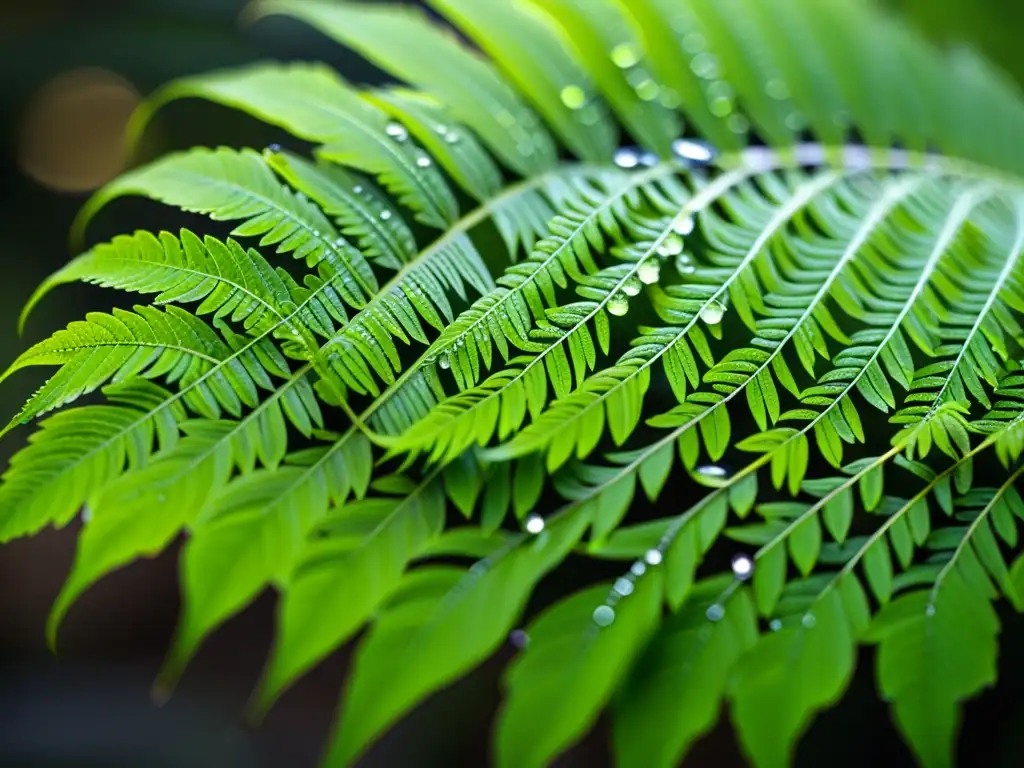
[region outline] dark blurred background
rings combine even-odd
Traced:
[[[321,666],[284,697],[260,730],[246,730],[238,719],[262,664],[271,637],[273,600],[266,596],[208,640],[170,702],[158,709],[147,694],[174,628],[178,603],[175,550],[115,573],[90,590],[72,610],[64,626],[57,657],[46,651],[42,632],[46,615],[71,562],[76,531],[73,527],[0,547],[0,765],[4,768],[168,768],[313,766],[327,734],[347,662],[343,651]],[[237,24],[243,0],[0,0],[0,256],[3,260],[0,308],[0,360],[9,361],[30,342],[92,309],[108,309],[112,296],[83,288],[65,288],[37,311],[23,340],[15,332],[17,313],[34,286],[68,259],[67,231],[85,196],[131,162],[122,152],[121,130],[142,95],[177,76],[264,59],[326,60],[356,82],[379,80],[379,73],[307,28],[278,18],[250,27]],[[490,725],[498,699],[499,673],[512,649],[467,679],[428,701],[366,757],[363,766],[485,766]],[[870,655],[865,654],[847,700],[817,720],[798,751],[800,766],[913,765],[874,693]],[[1014,0],[890,0],[889,4],[943,45],[972,44],[1024,83],[1024,5]],[[1000,686],[969,705],[961,746],[961,765],[1019,766],[1024,743],[1024,620],[1005,612]],[[213,105],[185,102],[165,109],[147,136],[142,156],[200,144],[260,147],[280,138],[267,126]],[[212,227],[142,201],[123,199],[102,214],[90,230],[90,242],[137,228]],[[693,752],[686,766],[743,766],[727,726],[722,726]],[[607,730],[602,728],[560,762],[559,766],[607,766]],[[14,413],[37,382],[29,375],[3,383],[2,413]],[[26,438],[23,431],[0,443],[0,467]]]

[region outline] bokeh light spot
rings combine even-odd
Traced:
[[[59,191],[78,192],[95,189],[114,177],[124,168],[128,158],[124,142],[125,128],[140,99],[139,94],[128,81],[113,72],[94,68],[82,68],[63,73],[43,85],[33,97],[21,121],[18,160],[24,172],[42,185]]]

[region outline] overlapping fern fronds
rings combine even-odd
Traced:
[[[758,767],[785,766],[812,717],[844,695],[862,643],[878,644],[878,687],[919,761],[930,768],[951,765],[960,704],[995,681],[999,597],[1024,608],[1024,558],[1016,558],[1024,434],[1024,146],[1024,100],[1002,76],[966,52],[945,55],[859,0],[430,0],[476,47],[465,46],[427,15],[406,6],[320,0],[260,0],[249,16],[291,15],[350,47],[405,84],[362,90],[321,64],[265,64],[188,78],[161,89],[135,117],[135,136],[173,99],[196,97],[245,112],[313,145],[310,159],[291,149],[187,149],[131,171],[92,198],[74,227],[83,244],[91,217],[126,194],[146,197],[232,226],[229,236],[137,232],[89,247],[39,287],[21,317],[63,284],[84,281],[146,297],[150,304],[93,314],[29,348],[8,370],[57,366],[5,432],[99,391],[110,403],[76,405],[45,417],[0,484],[0,541],[83,519],[75,565],[49,621],[50,642],[77,595],[111,570],[160,551],[182,533],[183,617],[159,685],[169,690],[206,637],[269,587],[279,594],[277,640],[254,700],[253,715],[365,626],[325,764],[350,765],[405,712],[494,653],[521,620],[534,587],[573,552],[606,562],[617,577],[551,605],[522,631],[494,738],[496,766],[546,766],[610,709],[618,765],[675,766],[728,704],[743,750]],[[732,554],[731,574],[709,566]]]

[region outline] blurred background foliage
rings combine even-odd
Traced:
[[[313,766],[329,724],[347,660],[339,653],[286,696],[260,731],[245,731],[236,719],[257,676],[271,637],[273,601],[267,596],[213,637],[189,671],[177,696],[161,710],[149,703],[148,688],[173,631],[177,608],[176,551],[117,573],[89,592],[71,612],[56,659],[45,650],[42,633],[45,616],[71,561],[75,533],[74,527],[0,548],[0,766],[93,766],[97,768]],[[14,332],[17,313],[34,286],[69,257],[66,232],[88,192],[140,158],[126,158],[120,139],[125,120],[143,95],[177,76],[264,59],[327,61],[356,82],[376,82],[379,72],[299,24],[274,19],[251,27],[238,22],[243,0],[0,0],[0,255],[3,259],[0,307],[0,357],[9,361],[28,343],[92,309],[108,309],[113,296],[85,288],[66,288],[37,311],[23,340]],[[498,700],[498,677],[511,648],[468,679],[432,699],[374,749],[362,766],[485,766],[488,729]],[[911,758],[890,727],[885,709],[874,697],[871,661],[866,653],[847,700],[818,720],[800,746],[799,766],[911,765]],[[1016,0],[883,0],[942,45],[975,47],[1024,86],[1024,4]],[[1024,620],[1006,616],[999,687],[970,705],[961,745],[962,764],[1018,765],[1024,750],[1024,656],[1016,651],[1024,638]],[[271,128],[210,104],[182,103],[167,109],[146,137],[141,158],[195,145],[263,146],[279,138]],[[124,199],[104,213],[90,231],[91,243],[135,228],[172,229],[186,225],[218,234],[208,223],[141,201]],[[743,766],[727,726],[722,726],[691,755],[687,766]],[[562,760],[559,766],[605,766],[607,732],[601,729]],[[35,381],[28,375],[5,383],[0,398],[4,413],[13,413],[31,391]],[[26,430],[0,444],[0,466],[25,439]],[[833,752],[838,737],[846,751]]]

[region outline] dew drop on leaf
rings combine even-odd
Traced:
[[[635,88],[635,92],[642,101],[648,102],[656,100],[660,93],[660,86],[652,79],[648,78],[639,83]]]
[[[677,233],[672,233],[666,237],[658,247],[656,252],[663,257],[669,257],[678,255],[683,252],[684,244],[683,239]]]
[[[706,46],[706,39],[700,32],[690,32],[684,36],[682,43],[683,47],[687,52],[695,54],[704,50]]]
[[[637,577],[641,576],[645,573],[646,569],[646,565],[641,561],[637,561],[631,566],[630,570],[633,575]]]
[[[641,283],[649,285],[654,284],[658,282],[660,278],[660,264],[654,258],[649,258],[642,263],[639,268],[637,274]]]
[[[709,102],[709,111],[717,117],[724,118],[730,115],[733,110],[733,102],[728,97],[716,97]]]
[[[686,236],[694,232],[695,224],[693,217],[687,214],[682,214],[677,217],[673,223],[673,230],[677,235]]]
[[[933,617],[936,612],[935,604],[929,603],[926,608],[925,614],[929,617]]]
[[[613,588],[615,592],[622,596],[628,596],[634,591],[634,583],[629,579],[621,576],[615,583]]]
[[[660,550],[653,548],[646,551],[644,559],[647,564],[653,566],[659,565],[662,561],[663,557]]]
[[[735,113],[730,116],[727,122],[729,129],[735,133],[740,134],[744,134],[749,130],[750,126],[748,119],[743,114]]]
[[[754,569],[754,562],[747,554],[737,554],[732,559],[732,570],[737,579],[745,581],[752,577]]]
[[[267,146],[265,150],[266,153],[271,155],[279,153],[283,150],[280,144],[274,143]]]
[[[357,194],[361,194],[363,192],[363,188],[361,185],[357,185],[352,188],[353,193]]]
[[[631,297],[636,296],[641,292],[643,285],[638,277],[631,277],[623,284],[622,289],[624,293]]]
[[[81,512],[81,520],[83,524],[88,524],[92,519],[92,512],[91,508],[87,505],[83,505]]]
[[[786,100],[789,96],[789,91],[784,81],[780,78],[772,78],[766,85],[766,93],[770,98],[778,100]]]
[[[804,627],[809,629],[814,627],[816,624],[816,618],[812,614],[808,613],[802,617],[801,623]]]
[[[725,312],[725,307],[717,301],[713,301],[702,309],[700,313],[700,317],[707,325],[718,325],[723,319]]]
[[[416,161],[417,166],[421,168],[426,168],[432,166],[432,161],[430,157],[426,155],[420,155]]]
[[[681,99],[678,93],[673,89],[665,87],[662,87],[658,100],[661,105],[667,109],[677,109],[681,104]]]
[[[586,95],[583,89],[577,85],[568,85],[561,89],[560,96],[561,100],[566,107],[572,110],[577,110],[582,108],[586,102]]]
[[[618,67],[622,69],[627,69],[636,65],[640,59],[639,53],[635,47],[629,43],[620,43],[613,48],[611,52],[611,58],[613,63]]]
[[[675,263],[675,268],[680,275],[687,275],[695,273],[695,267],[690,256],[686,253],[682,253],[677,256]]]
[[[439,365],[441,369],[446,370],[450,370],[451,364],[450,359],[448,355],[442,355],[440,358]]]
[[[545,527],[545,522],[541,516],[534,514],[527,517],[524,526],[527,532],[535,535],[541,533]]]
[[[715,622],[720,621],[725,615],[725,610],[722,605],[715,603],[708,607],[706,613],[708,620]]]
[[[512,645],[518,649],[525,649],[529,644],[530,638],[526,631],[522,629],[514,629],[509,636],[509,640]]]
[[[679,138],[675,140],[672,145],[673,151],[680,159],[684,160],[696,165],[703,165],[709,163],[714,159],[715,153],[711,146],[706,143],[697,141]]]
[[[389,210],[385,210],[380,213],[379,217],[381,221],[386,221],[390,219],[392,215]]]
[[[639,158],[639,163],[645,167],[654,167],[658,165],[659,159],[655,153],[651,152],[643,152]]]
[[[447,133],[444,137],[445,142],[450,145],[454,145],[460,142],[461,138],[459,134],[456,131],[452,131]]]
[[[769,623],[769,627],[773,632],[777,632],[781,630],[782,624],[781,620],[777,619],[772,619]]]
[[[406,140],[408,137],[408,132],[402,124],[393,121],[388,123],[385,129],[386,134],[397,141],[401,142]]]
[[[712,54],[708,52],[703,52],[695,55],[691,62],[691,70],[699,77],[706,79],[712,79],[718,77],[719,67],[717,58]]]
[[[619,148],[614,155],[614,164],[620,168],[627,169],[635,168],[639,163],[640,155],[634,148]]]
[[[697,473],[704,477],[714,479],[726,479],[729,475],[729,471],[724,467],[720,465],[704,465],[696,469]]]
[[[600,627],[608,627],[615,621],[615,611],[609,606],[603,605],[596,608],[593,613],[593,621]]]
[[[627,296],[623,293],[617,293],[609,299],[607,306],[607,311],[614,316],[622,316],[626,315],[629,309],[629,304]]]

